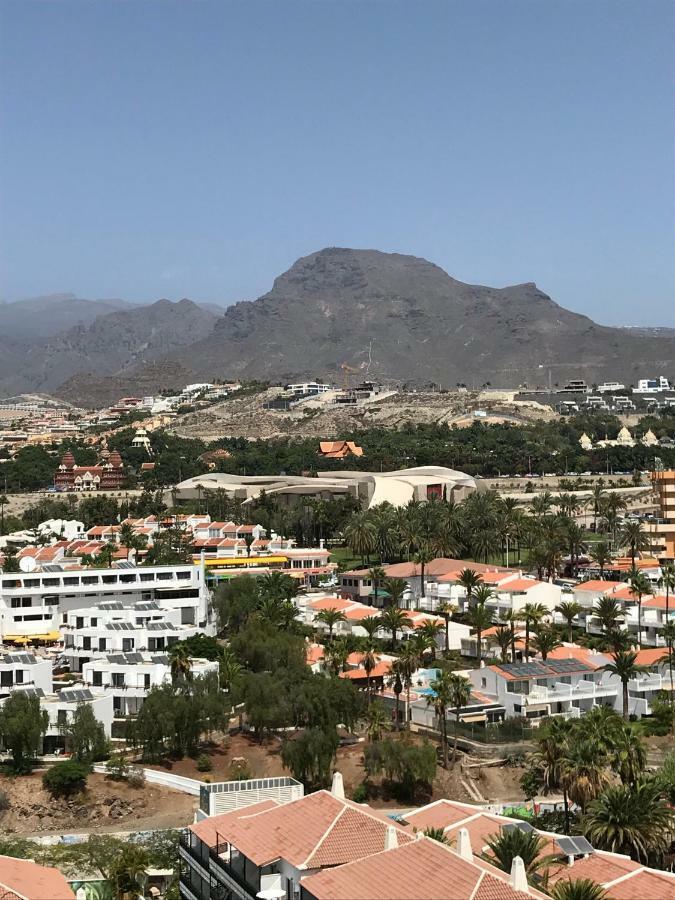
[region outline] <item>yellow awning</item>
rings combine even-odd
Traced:
[[[264,556],[262,557],[241,557],[207,558],[203,561],[206,567],[242,567],[258,565],[264,565],[274,563],[278,564],[287,562],[288,558],[284,556]]]
[[[8,634],[3,636],[2,640],[7,642],[16,643],[28,643],[31,638],[27,636],[23,635],[14,635]]]
[[[32,639],[44,641],[60,641],[62,638],[60,631],[52,631],[46,633],[38,634],[33,636]]]
[[[484,713],[481,714],[476,714],[464,716],[460,716],[460,723],[475,722],[486,722],[486,717]]]

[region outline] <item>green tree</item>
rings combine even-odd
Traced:
[[[563,618],[565,620],[568,631],[568,643],[573,643],[573,624],[574,620],[583,610],[580,604],[575,601],[562,601],[555,609]]]
[[[372,595],[373,601],[372,605],[377,606],[379,586],[386,580],[386,574],[384,569],[380,566],[373,566],[368,571],[368,577],[371,581],[373,590]]]
[[[551,890],[551,897],[555,900],[609,900],[609,896],[602,886],[596,882],[589,879],[578,878],[576,879],[569,879],[565,878],[557,881]]]
[[[648,534],[644,532],[640,521],[628,521],[624,525],[620,533],[619,538],[623,546],[628,546],[631,559],[631,567],[635,571],[635,560],[638,552],[649,549],[650,545],[650,539]]]
[[[391,720],[383,704],[379,701],[376,701],[367,707],[365,718],[366,724],[366,733],[370,741],[378,741],[382,739],[383,732],[390,730],[391,726]]]
[[[483,858],[505,872],[511,873],[513,861],[517,856],[522,859],[526,873],[531,876],[550,866],[557,857],[543,854],[547,841],[534,831],[526,832],[516,828],[506,830],[487,838],[486,843],[488,850],[484,853]]]
[[[626,854],[647,865],[654,856],[660,856],[667,850],[675,823],[675,812],[660,795],[660,785],[654,780],[645,779],[633,785],[625,784],[607,787],[589,806],[582,822],[582,831],[597,849]]]
[[[542,603],[526,603],[519,612],[519,617],[525,624],[525,659],[529,659],[530,639],[530,630],[533,629],[537,632],[542,621],[550,612]]]
[[[606,786],[609,780],[607,766],[609,761],[605,749],[596,741],[586,740],[580,735],[575,735],[576,740],[570,743],[563,763],[562,774],[570,799],[584,811],[590,802],[596,798]]]
[[[632,572],[628,580],[628,584],[633,596],[637,599],[638,617],[638,647],[642,648],[642,600],[644,596],[652,593],[651,583],[644,574],[633,568]]]
[[[192,677],[192,661],[189,655],[187,648],[179,644],[174,644],[169,649],[169,656],[172,682],[174,686],[190,681]]]
[[[427,740],[418,745],[409,740],[387,738],[381,741],[366,744],[364,750],[364,767],[368,776],[383,774],[390,784],[397,787],[401,797],[407,800],[413,800],[418,787],[422,785],[428,790],[435,777],[437,765],[435,748]]]
[[[448,769],[447,710],[456,698],[456,682],[457,676],[446,671],[441,671],[430,685],[432,692],[427,698],[427,706],[433,706],[438,722],[441,738],[441,747],[443,764],[444,768]],[[458,710],[456,718],[458,719]]]
[[[395,607],[399,607],[404,593],[405,593],[408,588],[408,583],[405,578],[387,578],[384,582],[385,589],[390,595],[389,604]]]
[[[621,681],[623,702],[622,706],[624,719],[628,721],[629,713],[629,699],[628,684],[630,680],[634,678],[641,672],[645,671],[644,667],[637,664],[637,653],[633,651],[618,651],[612,654],[612,662],[602,666],[603,670],[607,671],[617,676]]]
[[[562,645],[554,628],[550,626],[540,626],[537,631],[533,640],[533,645],[537,651],[541,654],[543,661],[546,661],[549,653]]]
[[[436,659],[439,637],[443,634],[444,628],[443,624],[428,618],[415,629],[415,638],[421,640],[431,652],[432,663]]]
[[[459,573],[457,580],[458,585],[465,589],[466,603],[470,608],[473,594],[478,586],[482,581],[482,575],[478,574],[474,569],[466,568]]]
[[[459,713],[461,708],[466,706],[470,700],[471,690],[471,682],[466,678],[455,673],[449,673],[443,672],[441,677],[447,675],[447,700],[449,707],[455,710],[453,762],[457,761],[458,749],[459,723]]]
[[[29,696],[22,692],[13,692],[0,708],[0,742],[11,754],[13,771],[17,774],[23,774],[30,771],[33,760],[40,748],[42,739],[48,727],[48,713],[40,709],[40,702],[38,696]]]
[[[90,770],[89,766],[74,759],[70,759],[54,763],[45,773],[42,779],[43,785],[54,797],[67,796],[83,791],[86,786],[86,781]]]
[[[373,554],[376,548],[377,533],[374,525],[367,512],[363,512],[354,516],[345,529],[344,535],[346,542],[356,556],[360,557],[363,563]]]
[[[398,607],[391,606],[384,608],[379,617],[379,623],[381,628],[391,633],[392,639],[392,649],[396,650],[398,633],[405,628],[410,627],[410,621],[405,612]]]
[[[612,556],[610,548],[608,543],[604,541],[600,541],[591,545],[589,552],[591,559],[595,562],[599,569],[600,573],[600,578],[604,579],[604,573],[607,563],[611,561]]]
[[[610,743],[610,753],[613,769],[619,776],[623,784],[632,785],[636,784],[647,767],[647,754],[645,746],[637,729],[627,722],[620,722],[617,727],[611,730]]]
[[[281,753],[283,763],[291,772],[294,778],[302,782],[311,788],[324,787],[329,783],[331,769],[339,743],[339,739],[335,730],[323,730],[319,728],[314,728],[305,731],[284,743]]]
[[[574,739],[574,724],[569,720],[556,717],[545,719],[538,731],[536,748],[529,758],[532,769],[539,772],[544,792],[547,793],[562,788],[564,807],[565,833],[569,834],[570,828],[569,805],[566,776],[567,766],[567,760],[571,744]]]
[[[333,608],[322,609],[316,616],[314,620],[325,625],[328,629],[328,637],[332,640],[335,626],[339,624],[347,621],[345,614],[341,611]]]
[[[76,708],[72,716],[62,730],[65,737],[67,747],[76,761],[88,765],[106,758],[109,754],[109,743],[106,737],[103,724],[97,720],[90,705],[81,702]]]
[[[597,600],[592,612],[594,617],[598,619],[605,634],[608,635],[618,630],[620,623],[624,619],[624,614],[617,600],[608,596],[602,596]]]
[[[475,606],[471,607],[468,611],[466,621],[476,632],[477,658],[479,667],[480,667],[482,658],[482,648],[483,632],[487,630],[491,627],[493,619],[492,612],[486,608],[484,602],[477,602]]]

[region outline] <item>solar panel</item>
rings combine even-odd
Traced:
[[[546,670],[540,663],[534,662],[527,663],[505,664],[499,667],[512,675],[520,677],[521,676],[526,677],[542,675],[546,675]]]
[[[575,844],[580,855],[590,854],[590,853],[594,852],[594,848],[585,837],[576,835],[572,839]]]
[[[38,688],[27,687],[25,688],[15,688],[12,693],[20,693],[26,696],[31,697],[45,697],[44,689]]]
[[[594,852],[594,849],[585,837],[576,835],[571,837],[563,836],[555,838],[556,842],[564,854],[568,856],[580,856],[589,854]]]
[[[130,653],[126,655],[126,661],[132,664],[143,663],[143,658],[140,653]]]
[[[591,668],[584,663],[573,659],[563,659],[561,660],[555,660],[547,661],[546,665],[556,673],[576,672],[582,670],[587,670]]]
[[[117,563],[117,568],[122,569],[135,569],[136,567],[132,561],[124,560]]]
[[[526,833],[533,832],[534,830],[533,826],[527,822],[523,821],[503,825],[501,830],[507,832],[518,830]]]
[[[111,663],[118,664],[124,664],[125,658],[123,654],[112,654],[107,656],[107,661]]]
[[[168,665],[169,661],[169,657],[166,655],[159,655],[151,657],[152,662],[156,664],[161,664]]]
[[[43,572],[53,573],[57,573],[63,572],[63,566],[56,564],[46,564],[42,566]]]

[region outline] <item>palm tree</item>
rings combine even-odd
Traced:
[[[465,589],[467,606],[471,606],[471,599],[475,590],[482,581],[482,576],[474,570],[469,568],[465,568],[458,574],[457,583]]]
[[[443,624],[434,620],[428,619],[415,629],[415,637],[424,639],[427,647],[432,653],[432,661],[435,661],[437,652],[439,635],[441,635],[444,629]]]
[[[261,576],[258,580],[259,592],[262,597],[267,597],[273,600],[282,601],[292,600],[297,595],[299,588],[297,581],[285,572],[278,571],[274,571]]]
[[[425,573],[425,566],[434,559],[434,556],[429,545],[423,544],[418,549],[414,556],[414,562],[420,566],[420,597],[424,597],[426,588]]]
[[[651,594],[652,590],[651,584],[645,575],[634,568],[628,580],[628,584],[633,595],[637,598],[638,612],[638,647],[642,648],[642,631],[641,627],[642,619],[641,613],[643,596]]]
[[[531,755],[530,760],[533,765],[541,774],[545,794],[562,787],[565,821],[565,833],[569,834],[570,827],[569,814],[569,800],[567,790],[567,785],[564,775],[569,748],[574,735],[574,724],[569,720],[558,717],[552,717],[545,721],[540,727],[537,737],[537,748]]]
[[[647,767],[647,753],[643,742],[637,729],[630,724],[622,721],[620,726],[614,729],[611,735],[610,746],[610,753],[612,760],[612,768],[616,771],[624,785],[635,785]]]
[[[457,610],[455,606],[444,600],[437,609],[438,614],[443,617],[445,624],[445,631],[444,635],[445,651],[446,656],[448,655],[450,650],[449,643],[449,622],[452,616]]]
[[[519,612],[519,619],[525,623],[525,661],[529,659],[530,639],[530,628],[536,631],[543,618],[549,614],[549,610],[541,603],[526,603]]]
[[[644,671],[644,667],[636,664],[637,653],[633,651],[617,651],[612,656],[613,662],[607,664],[601,668],[615,675],[621,680],[623,695],[623,706],[622,708],[624,720],[628,720],[629,716],[629,703],[628,684],[630,680],[636,677],[640,672]]]
[[[190,681],[192,674],[192,661],[185,646],[180,644],[175,644],[169,649],[170,665],[172,682],[176,684],[182,681]]]
[[[330,642],[324,649],[324,662],[333,675],[338,676],[345,668],[349,654],[349,648],[344,638],[339,637]]]
[[[380,566],[373,566],[368,571],[367,576],[372,583],[373,590],[372,595],[372,601],[371,605],[377,606],[378,592],[379,586],[386,576],[384,569]]]
[[[404,643],[398,658],[401,678],[406,690],[406,728],[410,728],[410,693],[413,676],[418,664],[418,657],[416,647],[409,641]]]
[[[345,528],[344,535],[347,544],[357,556],[361,556],[362,564],[376,550],[376,530],[367,512],[362,512],[354,516]]]
[[[592,490],[591,500],[593,505],[593,520],[594,524],[593,528],[594,532],[597,532],[597,521],[599,512],[606,497],[604,490],[604,482],[601,480],[595,483]]]
[[[671,708],[672,727],[675,732],[675,702],[673,670],[675,661],[674,659],[675,637],[675,621],[667,621],[662,628],[662,636],[666,642],[667,651],[659,660],[660,663],[667,663],[669,672],[670,689],[669,696]]]
[[[546,490],[539,495],[533,497],[531,504],[531,510],[537,517],[541,518],[549,514],[553,501],[552,493]]]
[[[5,507],[9,502],[8,497],[4,494],[0,494],[0,534],[4,534],[4,513]]]
[[[589,553],[590,557],[598,566],[600,573],[600,579],[604,579],[604,573],[605,567],[611,560],[611,554],[609,544],[605,541],[599,541],[591,546]]]
[[[237,683],[243,671],[243,667],[234,654],[227,646],[223,651],[219,661],[219,678],[221,688],[229,692]]]
[[[392,649],[395,650],[397,643],[397,634],[405,628],[410,626],[410,620],[404,611],[397,607],[389,606],[383,610],[379,617],[380,627],[392,634]]]
[[[603,887],[596,882],[589,879],[580,878],[574,879],[560,878],[551,889],[551,897],[555,900],[609,900],[609,896]]]
[[[671,563],[668,563],[661,566],[661,576],[659,580],[659,587],[665,589],[666,613],[666,622],[670,622],[670,613],[669,604],[670,594],[675,591],[675,565]]]
[[[404,668],[401,664],[400,659],[396,659],[392,662],[388,681],[395,696],[395,719],[397,732],[400,729],[400,698],[403,688],[403,681],[402,676]]]
[[[602,596],[597,600],[592,612],[594,617],[598,619],[605,634],[609,634],[618,630],[621,620],[626,617],[617,600],[609,596]]]
[[[327,608],[322,610],[315,616],[315,621],[320,622],[328,628],[329,639],[333,639],[333,631],[336,625],[347,621],[345,614],[341,611],[334,608]]]
[[[566,622],[568,630],[568,643],[573,643],[573,624],[574,620],[583,610],[582,606],[577,601],[562,601],[559,605],[555,607],[555,611],[560,613],[563,618]]]
[[[540,626],[537,630],[532,643],[535,648],[541,655],[543,661],[546,661],[549,653],[561,646],[561,643],[555,630],[552,626]]]
[[[634,785],[619,785],[607,787],[590,805],[582,821],[583,832],[597,849],[630,855],[633,859],[648,864],[656,854],[661,855],[668,849],[671,835],[675,826],[675,812],[661,796],[661,788],[656,780],[645,779]]]
[[[569,797],[576,804],[584,811],[589,803],[599,795],[609,781],[607,766],[608,760],[607,755],[603,747],[596,742],[581,738],[570,742],[567,753],[562,765],[562,778],[566,785]]]
[[[383,704],[379,701],[376,701],[367,707],[365,718],[366,720],[366,728],[368,739],[372,742],[381,740],[384,731],[390,730],[391,726],[390,718]]]
[[[425,829],[423,833],[425,836],[442,844],[449,845],[450,841],[443,828],[430,827]]]
[[[384,586],[386,590],[390,595],[390,605],[397,607],[399,607],[401,599],[408,588],[408,583],[406,579],[402,578],[393,578],[387,578],[384,582]]]
[[[466,678],[453,672],[443,672],[440,677],[447,676],[448,696],[447,698],[449,707],[455,709],[454,737],[453,762],[457,759],[458,746],[459,718],[460,709],[464,707],[468,704],[470,699],[472,686],[470,681]],[[431,686],[433,690],[434,682]]]
[[[481,667],[482,655],[482,640],[483,632],[490,628],[492,624],[493,618],[492,612],[485,607],[484,603],[478,603],[472,608],[470,608],[467,614],[467,623],[476,631],[477,653],[478,666]]]
[[[439,672],[438,676],[430,685],[433,693],[427,696],[427,706],[433,706],[438,721],[441,738],[441,750],[444,769],[448,767],[447,715],[447,710],[452,698],[454,689],[451,678],[451,673],[444,670]]]
[[[380,657],[373,649],[369,648],[364,653],[361,662],[361,664],[366,673],[367,683],[367,699],[368,705],[370,705],[371,699],[371,675],[379,662]]]
[[[518,828],[513,828],[491,836],[486,839],[486,844],[489,851],[484,854],[483,858],[505,872],[511,872],[514,859],[518,856],[522,859],[527,875],[531,876],[550,865],[557,857],[543,855],[543,851],[546,846],[546,840],[535,831],[525,832]]]
[[[630,553],[632,570],[635,570],[635,561],[637,553],[650,547],[650,539],[648,534],[642,530],[642,523],[639,521],[630,521],[625,523],[620,533],[619,538],[623,546],[628,546]]]
[[[366,642],[369,647],[374,647],[376,635],[381,627],[381,616],[370,616],[360,621],[359,626],[367,633]]]
[[[494,638],[500,648],[501,656],[501,663],[508,663],[508,655],[512,644],[514,633],[514,628],[513,623],[502,622],[498,622],[496,626],[496,630]]]

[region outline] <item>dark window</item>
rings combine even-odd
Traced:
[[[93,674],[93,682],[92,680],[93,686],[101,687],[103,683],[102,678],[102,671],[94,671]]]
[[[82,645],[82,649],[88,651],[92,649],[91,641],[91,637],[86,636],[88,637],[83,637]]]

